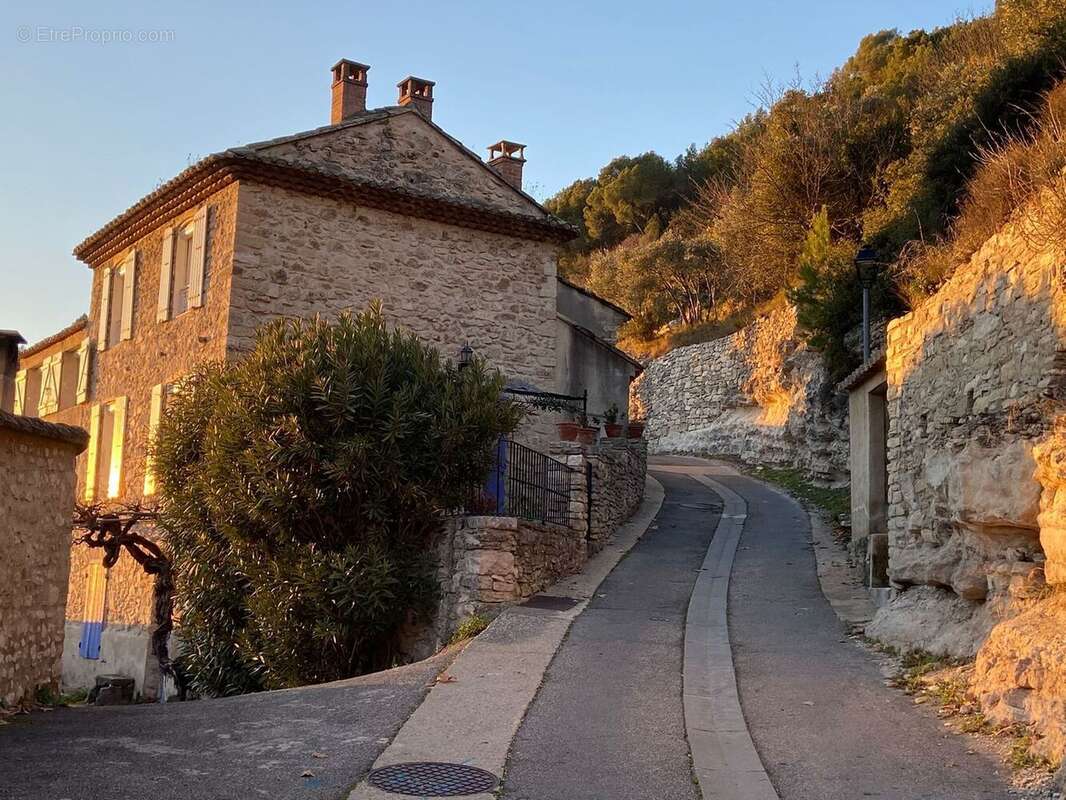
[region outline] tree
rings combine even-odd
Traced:
[[[161,673],[174,680],[180,698],[185,699],[185,683],[180,672],[176,670],[169,653],[169,638],[173,628],[174,590],[174,577],[171,559],[161,547],[147,536],[144,528],[154,526],[158,515],[154,512],[136,505],[122,508],[106,508],[100,504],[90,505],[77,504],[75,508],[73,523],[74,543],[104,550],[103,566],[108,569],[115,566],[124,550],[148,575],[153,576],[153,608],[152,621],[155,626],[151,636],[151,652],[156,657]]]
[[[491,468],[497,439],[515,428],[522,414],[515,403],[500,398],[504,379],[479,359],[461,371],[411,334],[388,329],[379,306],[361,314],[342,316],[337,322],[288,320],[271,323],[260,332],[254,349],[241,362],[204,366],[184,382],[160,427],[155,453],[162,499],[161,519],[175,558],[185,667],[197,692],[216,695],[334,680],[386,665],[394,655],[400,624],[432,611],[436,590],[430,554],[447,510],[461,507]]]

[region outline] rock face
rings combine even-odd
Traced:
[[[889,578],[900,593],[869,625],[868,634],[905,649],[920,648],[957,657],[977,657],[975,689],[987,714],[997,721],[1033,723],[1040,738],[1036,748],[1057,761],[1066,751],[1066,490],[1066,316],[1061,245],[1031,236],[1024,215],[1001,229],[927,303],[889,325],[887,336]],[[1041,214],[1039,203],[1026,213]]]
[[[713,452],[763,464],[799,467],[826,483],[845,481],[848,463],[846,404],[843,397],[834,392],[820,357],[797,339],[795,308],[787,307],[771,313],[733,335],[710,342],[679,348],[651,362],[632,386],[631,415],[646,417],[646,435],[652,452]]]

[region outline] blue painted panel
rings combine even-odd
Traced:
[[[79,653],[83,658],[90,659],[99,659],[101,640],[104,623],[101,621],[91,622],[87,621],[83,623],[81,638],[79,645]]]
[[[509,455],[508,440],[501,437],[497,445],[493,469],[489,476],[485,486],[486,495],[495,502],[495,510],[497,514],[505,513],[507,507],[506,488],[506,479]]]

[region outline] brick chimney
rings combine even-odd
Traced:
[[[409,76],[397,85],[399,90],[398,105],[403,106],[412,105],[427,119],[432,120],[433,89],[435,82]]]
[[[354,115],[366,111],[367,72],[370,67],[347,59],[341,59],[332,68],[331,107],[331,124],[336,124]]]
[[[507,183],[518,190],[522,190],[522,180],[523,166],[526,161],[524,154],[525,145],[505,140],[502,140],[488,148],[489,152],[489,158],[488,165],[494,169]]]
[[[24,339],[16,330],[0,330],[0,411],[13,412],[15,393],[15,377],[19,367],[19,355],[18,346],[25,343]]]

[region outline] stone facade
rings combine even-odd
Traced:
[[[797,338],[795,308],[786,307],[770,313],[737,333],[706,343],[678,348],[647,364],[644,374],[633,382],[631,417],[644,419],[651,452],[693,452],[735,456],[749,462],[801,468],[821,481],[835,483],[845,479],[848,463],[846,406],[844,399],[833,391],[820,357]]]
[[[0,701],[8,707],[31,698],[38,687],[58,688],[59,681],[71,533],[70,524],[74,506],[75,484],[74,459],[84,448],[88,438],[82,429],[42,422],[0,412],[0,488],[0,518],[3,522],[4,556],[0,562]]]
[[[886,347],[889,577],[900,594],[868,626],[869,635],[907,649],[917,647],[960,657],[978,656],[975,688],[986,712],[996,721],[1037,723],[1037,749],[1057,760],[1066,752],[1066,717],[1063,712],[1066,665],[1066,619],[1061,594],[1066,588],[1066,433],[1062,403],[1066,396],[1066,299],[1062,275],[1066,256],[1056,245],[1031,241],[1023,215],[990,239],[927,303],[889,325]],[[1039,204],[1026,213],[1040,213]]]
[[[228,331],[229,349],[236,353],[253,345],[255,328],[274,317],[334,317],[346,309],[362,310],[374,299],[383,301],[385,315],[450,356],[467,343],[510,378],[550,391],[555,387],[555,246],[550,243],[521,239],[404,216],[268,186],[241,185],[239,227]],[[549,429],[545,422],[523,429],[521,438],[534,445],[544,445]]]

